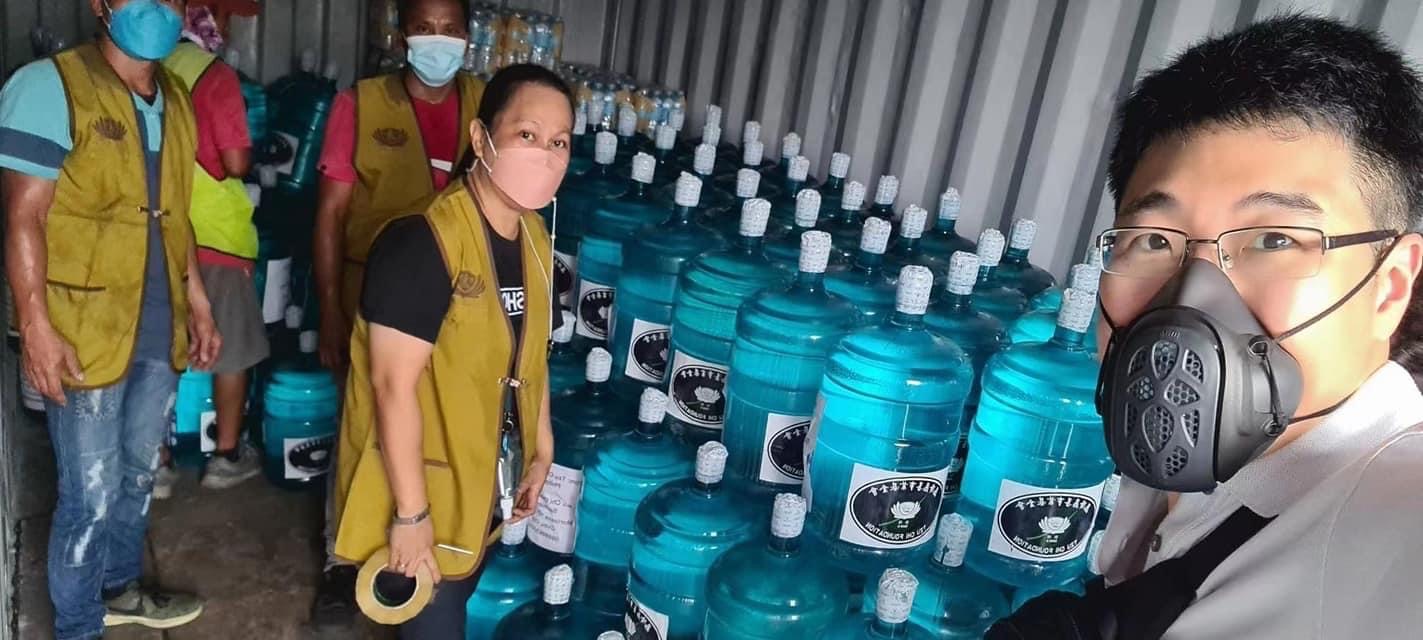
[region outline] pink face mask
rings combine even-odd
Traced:
[[[501,152],[495,149],[487,127],[485,131],[494,160],[492,164],[483,158],[481,160],[495,185],[508,197],[520,206],[530,210],[540,209],[551,202],[566,172],[567,161],[550,150],[531,147],[507,148]]]

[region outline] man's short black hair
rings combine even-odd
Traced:
[[[403,31],[407,25],[408,15],[415,8],[426,2],[442,1],[440,0],[398,0],[397,6],[398,28]],[[442,0],[445,1],[451,1],[458,5],[461,9],[463,17],[463,22],[467,25],[470,19],[470,8],[468,0]]]
[[[1109,186],[1120,208],[1122,193],[1143,153],[1153,142],[1171,136],[1187,136],[1209,126],[1243,127],[1266,126],[1300,122],[1312,129],[1336,133],[1354,146],[1356,172],[1365,201],[1378,227],[1405,231],[1418,226],[1423,208],[1423,82],[1395,48],[1384,43],[1375,33],[1316,16],[1285,15],[1192,46],[1168,66],[1145,77],[1117,112],[1119,132],[1110,156]]]

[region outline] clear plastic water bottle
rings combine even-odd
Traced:
[[[896,218],[896,214],[894,206],[898,196],[899,186],[898,177],[891,175],[882,175],[877,182],[873,203],[866,215],[876,217],[880,217],[893,222]]]
[[[548,225],[556,227],[555,252],[555,284],[560,291],[571,292],[577,270],[578,250],[586,222],[592,211],[606,199],[621,196],[628,188],[626,176],[619,176],[613,165],[619,140],[609,132],[599,132],[596,137],[595,164],[584,174],[567,178],[560,187],[556,201],[539,210]],[[572,293],[565,293],[559,301],[566,307],[572,306]]]
[[[1020,317],[1011,327],[1009,337],[1013,344],[1022,344],[1037,342],[1045,342],[1051,339],[1056,331],[1058,311],[1043,309],[1029,312]],[[1098,290],[1101,272],[1100,267],[1092,264],[1079,264],[1074,266],[1069,280],[1071,288],[1088,295],[1095,296]],[[1094,312],[1094,320],[1086,335],[1087,348],[1095,352],[1097,348],[1096,323],[1097,316]]]
[[[978,254],[980,265],[979,277],[974,289],[972,301],[974,307],[997,318],[1005,327],[1010,326],[1027,310],[1027,299],[1020,291],[1004,284],[998,269],[1005,243],[1002,233],[995,229],[986,229],[981,233],[978,245]]]
[[[480,579],[466,606],[466,640],[488,640],[501,619],[519,607],[539,598],[544,576],[543,568],[525,544],[528,520],[506,524],[502,528],[501,542],[487,550],[488,556]]]
[[[908,566],[927,556],[950,464],[959,439],[960,421],[972,379],[972,366],[966,354],[949,340],[927,329],[923,321],[933,281],[929,270],[912,264],[901,271],[894,313],[877,326],[861,329],[843,338],[830,357],[805,446],[806,478],[802,491],[809,501],[811,536],[827,550],[834,564],[859,576],[873,575],[887,566]]]
[[[772,215],[769,236],[778,237],[785,235],[789,231],[794,231],[801,194],[807,191],[817,194],[817,215],[820,194],[807,187],[809,160],[801,155],[789,160],[789,165],[785,172],[774,170],[762,172],[762,182],[770,181],[781,185],[780,195],[772,201]],[[798,236],[799,232],[792,235]]]
[[[1005,330],[1001,322],[992,316],[974,309],[972,298],[973,288],[979,272],[979,259],[975,254],[957,251],[952,257],[950,271],[944,296],[931,306],[924,320],[928,327],[953,341],[967,353],[973,365],[974,376],[972,389],[966,402],[959,444],[950,471],[945,493],[945,509],[952,510],[958,499],[964,466],[967,458],[969,428],[976,413],[980,396],[981,374],[988,360],[1007,344]]]
[[[802,251],[802,242],[803,234],[816,228],[819,220],[822,198],[818,191],[811,189],[801,189],[796,196],[793,225],[788,231],[783,230],[778,237],[774,237],[766,243],[766,255],[778,266],[792,272],[797,269]],[[848,263],[849,256],[838,250],[832,244],[828,258],[829,270],[843,270]],[[774,203],[772,209],[772,220],[777,215]],[[768,229],[768,237],[772,237],[772,233]]]
[[[850,301],[858,309],[862,325],[875,325],[894,310],[896,292],[893,276],[886,271],[883,264],[883,255],[886,250],[891,233],[891,223],[879,218],[869,218],[864,221],[857,256],[850,269],[828,273],[825,281],[827,290]]]
[[[653,202],[650,189],[655,175],[656,161],[649,154],[637,154],[632,161],[632,177],[627,192],[616,198],[604,200],[593,209],[579,247],[579,280],[573,307],[576,317],[575,344],[584,349],[606,344],[614,310],[615,290],[622,263],[622,246],[636,231],[665,217],[666,209]]]
[[[1000,275],[1005,285],[1018,289],[1025,297],[1030,299],[1039,293],[1056,285],[1056,281],[1052,274],[1028,262],[1028,256],[1038,231],[1036,221],[1020,218],[1014,221],[1011,232],[1007,250],[1000,266]]]
[[[493,636],[494,640],[561,640],[594,637],[598,630],[606,628],[602,621],[585,609],[572,602],[571,596],[574,584],[574,571],[566,564],[550,568],[543,576],[543,599],[522,605],[505,617],[496,628]]]
[[[820,640],[933,640],[934,636],[928,630],[909,620],[919,584],[914,575],[902,569],[891,568],[885,570],[878,583],[873,614],[852,613],[833,624],[831,630],[820,636]]]
[[[855,181],[851,181],[845,185],[839,199],[839,206],[832,209],[831,199],[822,193],[822,206],[827,211],[837,211],[836,215],[821,222],[821,229],[831,233],[835,246],[842,251],[853,251],[857,248],[863,224],[866,218],[863,214],[865,191],[864,185]],[[891,218],[881,218],[889,223]]]
[[[832,154],[825,182],[819,186],[818,190],[822,195],[824,210],[828,212],[839,212],[852,159],[848,154],[837,152]]]
[[[759,514],[764,512],[740,493],[722,483],[726,459],[726,448],[718,442],[707,442],[697,450],[695,477],[668,483],[647,496],[639,506],[636,515],[636,540],[633,546],[628,589],[627,628],[655,629],[653,637],[669,640],[697,640],[706,616],[706,594],[707,574],[712,564],[729,549],[753,537]]]
[[[1056,333],[1049,343],[1015,344],[991,358],[982,376],[982,396],[972,429],[959,511],[975,523],[974,537],[967,564],[988,578],[1020,588],[1061,584],[1081,574],[1086,564],[1085,550],[1093,528],[1106,479],[1113,471],[1095,402],[1098,363],[1084,343],[1094,307],[1094,297],[1068,289]]]
[[[736,188],[742,181],[741,172],[747,170],[754,172],[758,176],[759,186],[757,196],[772,200],[780,198],[782,194],[782,187],[771,181],[760,181],[761,172],[765,167],[763,163],[764,144],[758,140],[749,140],[744,145],[740,166],[728,163],[721,169],[722,173],[716,177],[718,187],[728,191]]]
[[[805,499],[795,494],[784,493],[775,496],[769,538],[744,542],[729,550],[713,564],[708,574],[706,593],[706,617],[700,640],[777,640],[785,638],[816,638],[847,610],[848,582],[845,574],[803,548],[801,537],[806,511]]]
[[[765,289],[744,302],[739,313],[727,389],[727,415],[723,440],[729,451],[728,471],[733,482],[766,499],[778,491],[798,491],[803,478],[803,447],[829,354],[842,337],[860,325],[859,314],[850,302],[825,290],[825,272],[831,245],[828,233],[809,230],[801,235],[799,273],[790,287]]]
[[[668,417],[672,432],[685,442],[695,446],[707,441],[720,439],[725,417],[725,387],[735,335],[738,309],[747,298],[764,288],[783,284],[786,279],[784,271],[775,267],[763,252],[763,239],[770,206],[764,199],[748,200],[742,209],[738,241],[727,249],[706,252],[687,263],[679,279],[671,326],[671,359],[667,375],[669,400]]]
[[[529,536],[546,566],[568,561],[573,551],[577,524],[577,510],[584,482],[584,468],[601,438],[616,436],[636,424],[635,408],[614,394],[608,382],[612,363],[611,355],[602,347],[593,347],[586,359],[584,384],[551,398],[551,417],[554,439],[554,459],[535,513],[531,518]]]
[[[959,514],[951,513],[940,518],[934,553],[928,561],[912,569],[920,581],[912,606],[909,621],[927,630],[938,640],[965,640],[982,638],[991,625],[1010,612],[1006,588],[979,575],[963,565],[966,552],[971,539],[972,523]],[[874,605],[872,594],[866,593],[864,597],[864,610],[871,610]]]
[[[551,344],[548,351],[549,389],[550,394],[558,394],[581,383],[583,379],[583,357],[572,343],[574,328],[574,318],[572,313],[565,310],[561,312],[563,324],[551,334]]]
[[[950,187],[940,196],[936,223],[932,229],[926,231],[921,241],[922,251],[946,261],[956,252],[961,251],[972,253],[976,252],[976,246],[972,239],[964,237],[957,232],[956,225],[961,209],[961,198],[957,189]]]
[[[694,470],[691,453],[667,433],[662,425],[667,403],[666,396],[654,388],[643,391],[635,429],[600,439],[584,469],[584,485],[578,508],[574,555],[580,583],[579,601],[610,620],[621,621],[625,608],[625,595],[634,536],[634,517],[640,502],[657,488],[669,482],[691,476]]]
[[[623,261],[616,288],[615,323],[611,330],[614,363],[613,382],[627,398],[637,397],[643,387],[663,388],[670,354],[668,337],[679,276],[685,264],[700,254],[724,246],[719,236],[695,220],[695,208],[702,182],[686,173],[679,177],[677,205],[661,224],[643,228],[623,244]]]
[[[761,193],[761,177],[758,172],[748,169],[741,169],[736,173],[735,196],[730,202],[732,208],[723,210],[708,210],[703,213],[702,219],[704,224],[720,233],[728,242],[735,243],[739,236],[740,226],[740,215],[748,201],[762,199],[756,194]]]
[[[948,262],[923,251],[919,244],[927,222],[928,212],[920,206],[911,204],[906,208],[900,221],[898,237],[885,253],[885,266],[888,273],[896,273],[905,265],[920,265],[929,269],[937,282],[941,282],[947,278],[949,270]]]

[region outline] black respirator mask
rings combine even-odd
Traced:
[[[1210,260],[1190,259],[1183,269],[1162,288],[1145,312],[1125,328],[1118,328],[1104,312],[1104,319],[1113,329],[1098,382],[1097,405],[1103,420],[1109,452],[1122,474],[1142,484],[1169,492],[1206,492],[1234,476],[1246,463],[1262,454],[1290,424],[1326,415],[1339,405],[1295,419],[1304,384],[1299,362],[1279,344],[1330,315],[1362,289],[1382,265],[1381,258],[1370,273],[1337,303],[1305,322],[1275,337],[1267,333],[1225,273]]]

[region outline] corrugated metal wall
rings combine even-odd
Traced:
[[[851,177],[871,186],[879,174],[892,173],[901,178],[900,207],[918,202],[933,210],[937,194],[951,184],[964,192],[963,230],[972,234],[986,226],[1004,226],[1016,215],[1036,218],[1042,231],[1032,259],[1061,274],[1083,254],[1092,236],[1111,218],[1104,173],[1112,106],[1133,81],[1193,41],[1285,10],[1306,10],[1378,28],[1416,58],[1423,58],[1423,8],[1417,0],[564,0],[508,0],[509,4],[561,14],[566,20],[565,60],[605,65],[643,80],[686,89],[691,106],[687,132],[699,133],[705,103],[724,107],[727,139],[737,140],[746,118],[762,121],[768,157],[778,155],[781,135],[791,130],[802,134],[814,174],[823,176],[831,153],[839,149],[854,156]],[[322,64],[335,63],[345,84],[354,80],[365,55],[366,0],[266,0],[263,17],[233,20],[232,44],[243,52],[242,70],[267,82],[287,72],[303,49],[317,50]],[[92,32],[96,25],[87,0],[5,0],[0,18],[0,69],[11,69],[29,59],[28,29],[40,23],[72,41]]]

